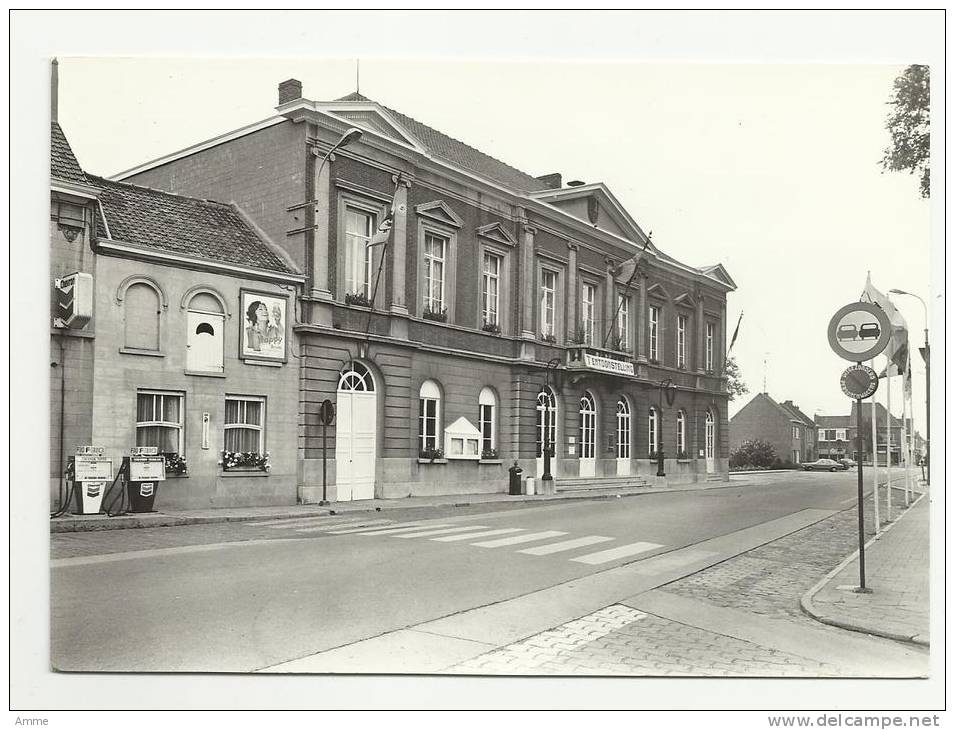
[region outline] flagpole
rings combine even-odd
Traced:
[[[887,455],[886,460],[886,478],[887,482],[886,499],[886,521],[891,522],[892,465],[891,460],[892,434],[891,421],[892,421],[891,404],[891,386],[892,382],[890,373],[892,365],[890,361],[886,371],[886,409],[887,413],[886,424],[887,435],[886,444]]]
[[[909,467],[908,438],[908,427],[905,388],[903,380],[902,426],[902,446],[901,453],[904,459],[905,491],[905,502],[907,508],[910,504],[910,472]]]
[[[880,533],[881,527],[879,502],[877,448],[876,397],[874,392],[871,398],[871,426],[872,462],[873,496],[875,523],[874,521],[876,534]],[[871,360],[870,365],[874,370],[875,361]]]

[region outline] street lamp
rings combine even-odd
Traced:
[[[332,146],[324,156],[322,160],[317,174],[316,179],[320,178],[322,172],[324,167],[332,153],[356,141],[362,136],[363,132],[359,129],[353,127],[347,129],[336,144]],[[318,154],[317,149],[315,154]]]
[[[550,442],[550,432],[551,428],[550,421],[550,379],[551,371],[557,367],[561,362],[561,358],[552,358],[547,364],[545,375],[545,386],[544,401],[543,405],[544,413],[543,423],[544,427],[544,432],[542,440],[543,460],[543,473],[541,477],[541,482],[549,482],[553,481],[553,477],[551,473],[551,459],[553,446]]]
[[[665,392],[668,406],[672,406],[675,396],[672,379],[668,378],[660,381],[659,386],[659,406],[657,414],[656,435],[658,477],[664,477],[665,473],[663,444],[663,410],[662,406]]]
[[[927,306],[921,296],[899,289],[890,289],[888,293],[910,296],[919,300],[923,307],[924,322],[925,326],[924,331],[924,347],[921,351],[926,368],[926,397],[925,401],[926,413],[926,458],[930,467],[931,463],[930,458],[930,451],[931,437],[930,430],[931,426],[930,411],[930,351],[928,323],[929,323]],[[930,484],[930,468],[926,471],[926,485]]]

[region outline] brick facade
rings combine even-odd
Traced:
[[[801,416],[797,406],[790,401],[779,404],[766,393],[758,393],[729,422],[730,440],[729,449],[731,453],[737,450],[744,441],[759,440],[771,443],[779,460],[798,464],[815,460],[817,456],[814,422],[806,417]]]
[[[127,181],[222,201],[235,201],[273,241],[282,244],[308,271],[311,294],[302,297],[300,384],[297,395],[299,492],[307,502],[320,499],[322,478],[320,406],[325,398],[337,403],[339,375],[352,359],[363,363],[377,380],[376,496],[505,490],[507,466],[516,459],[528,474],[536,473],[537,397],[553,359],[560,420],[554,472],[558,480],[579,475],[579,401],[585,389],[594,395],[597,407],[595,475],[615,475],[616,403],[623,393],[631,405],[632,474],[656,474],[656,465],[648,460],[647,412],[659,400],[659,381],[671,379],[677,393],[672,407],[664,404],[662,437],[671,481],[693,481],[706,476],[704,450],[706,412],[713,415],[715,448],[712,471],[725,477],[730,449],[724,373],[726,293],[735,288],[728,276],[682,265],[653,249],[641,259],[639,275],[625,277],[619,267],[639,252],[645,242],[642,232],[623,221],[605,189],[594,191],[592,200],[563,200],[560,189],[546,207],[525,192],[489,183],[485,174],[495,173],[542,191],[548,186],[473,154],[475,175],[440,160],[461,157],[453,148],[429,160],[394,144],[394,139],[367,126],[363,140],[320,161],[343,132],[303,100],[299,109],[282,109],[289,121],[167,158],[129,175]],[[441,429],[462,416],[477,426],[479,392],[486,386],[496,392],[498,458],[477,462],[419,462],[419,389],[426,378],[439,384]],[[395,194],[398,205],[373,311],[345,303],[343,267],[345,238],[340,214],[350,202],[382,217]],[[444,282],[447,323],[424,319],[423,242],[426,229],[447,236]],[[594,346],[590,352],[632,365],[632,377],[582,369],[583,352],[572,340],[581,316],[581,285],[596,285]],[[500,335],[481,332],[483,251],[501,256]],[[541,266],[559,272],[554,343],[541,340]],[[630,352],[601,349],[616,310],[618,292],[630,296]],[[647,361],[646,301],[659,302],[663,312],[660,328],[661,357],[653,363]],[[676,367],[676,312],[687,315],[686,364]],[[334,425],[327,429],[327,475],[334,500],[336,434]],[[712,373],[703,366],[703,326],[708,321],[714,325]],[[686,458],[676,459],[676,411],[686,413]],[[596,202],[598,227],[585,222]],[[346,118],[351,104],[366,106],[363,98],[344,102]],[[417,134],[423,126],[398,115]],[[425,128],[424,144],[439,134]]]

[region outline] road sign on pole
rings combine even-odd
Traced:
[[[876,391],[878,387],[878,374],[872,368],[858,364],[846,369],[841,376],[840,383],[842,390],[847,397],[855,399],[865,399],[871,397]]]
[[[322,499],[319,504],[324,505],[328,505],[327,494],[327,427],[333,423],[335,412],[334,404],[330,400],[326,399],[322,402],[320,409],[320,419],[322,426],[322,482],[323,492]]]
[[[857,363],[872,359],[882,352],[888,345],[892,332],[890,320],[883,310],[878,305],[867,302],[853,302],[839,309],[831,318],[828,328],[828,338],[831,348],[839,357]]]

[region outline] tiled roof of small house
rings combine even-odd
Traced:
[[[850,422],[850,417],[842,415],[835,416],[815,415],[815,423],[818,428],[850,428],[852,424]]]
[[[354,92],[346,96],[335,100],[345,102],[365,102],[377,104],[384,109],[432,154],[467,170],[519,191],[529,192],[550,189],[544,182],[470,146],[438,131],[402,113],[389,108],[374,100]]]
[[[100,200],[106,220],[106,226],[99,222],[99,236],[162,251],[231,264],[287,273],[298,273],[271,248],[233,205],[172,194],[153,189],[90,175],[90,180],[102,189]]]
[[[89,185],[89,181],[79,164],[60,125],[54,120],[51,124],[51,178],[84,185]]]

